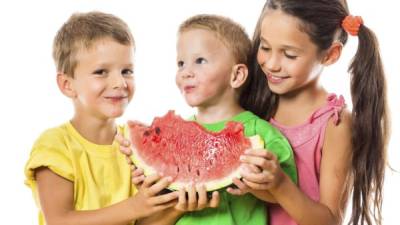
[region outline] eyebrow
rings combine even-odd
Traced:
[[[300,48],[294,46],[288,45],[282,45],[282,48],[286,50],[293,50],[299,52],[304,52],[304,50]],[[264,38],[261,36],[260,37],[261,41],[264,42],[268,43],[268,41]]]

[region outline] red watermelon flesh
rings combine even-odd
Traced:
[[[223,130],[219,132],[211,132],[206,130],[195,122],[183,120],[180,116],[175,115],[173,111],[169,111],[164,117],[156,117],[150,126],[146,126],[140,123],[130,122],[129,127],[130,139],[133,145],[133,149],[132,160],[138,167],[143,168],[146,175],[156,172],[165,176],[172,176],[173,182],[169,188],[175,190],[190,183],[203,183],[208,191],[218,189],[226,186],[232,183],[232,177],[239,177],[238,170],[241,164],[239,158],[244,152],[244,151],[252,146],[250,140],[244,136],[242,124],[237,122],[228,122]]]

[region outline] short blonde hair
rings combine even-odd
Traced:
[[[134,39],[129,28],[125,22],[113,15],[100,12],[90,12],[86,13],[74,13],[69,19],[60,29],[55,37],[53,45],[53,58],[55,62],[57,71],[72,77],[74,76],[74,71],[78,63],[76,55],[79,50],[83,48],[88,49],[91,47],[94,42],[104,38],[111,38],[117,42],[124,45],[130,45],[134,48]]]
[[[206,14],[201,14],[189,18],[182,23],[179,28],[179,33],[185,32],[185,31],[193,29],[203,29],[208,30],[214,33],[228,48],[233,54],[236,63],[242,63],[247,65],[249,58],[251,50],[251,41],[249,37],[241,25],[226,17],[216,15]]]

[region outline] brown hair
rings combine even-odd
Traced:
[[[215,15],[201,14],[189,18],[182,23],[179,28],[179,33],[192,29],[203,29],[208,30],[216,34],[217,38],[219,38],[228,48],[232,52],[237,64],[238,63],[243,63],[247,65],[248,63],[249,54],[251,49],[251,41],[244,29],[237,23],[228,18]]]
[[[352,173],[353,187],[352,212],[349,224],[366,224],[370,225],[374,222],[382,225],[382,196],[386,158],[386,146],[389,134],[389,127],[386,97],[386,88],[384,72],[380,56],[377,40],[373,32],[366,25],[361,25],[358,35],[358,49],[348,69],[351,77],[351,93],[353,105],[352,114]],[[250,76],[246,83],[240,99],[242,106],[262,117],[269,119],[276,111],[279,97],[269,90],[265,76],[257,62],[256,58],[260,43],[260,27],[265,14],[268,10],[279,10],[302,20],[301,29],[308,34],[315,45],[322,51],[328,49],[333,42],[337,40],[345,44],[347,40],[347,34],[341,27],[342,20],[349,14],[346,0],[268,0],[265,5],[254,34],[252,53],[250,60]]]
[[[53,45],[53,57],[58,72],[64,73],[73,77],[75,68],[77,64],[76,53],[82,48],[89,49],[94,42],[104,38],[111,38],[117,42],[124,45],[132,45],[134,48],[134,39],[126,23],[114,15],[100,12],[90,12],[86,13],[74,13],[60,29],[55,37]]]

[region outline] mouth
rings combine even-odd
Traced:
[[[122,95],[120,96],[106,96],[105,99],[110,100],[110,101],[115,103],[120,102],[128,98],[128,96]]]
[[[193,85],[187,85],[183,87],[183,89],[184,93],[191,93],[195,88],[195,86]]]
[[[273,75],[270,73],[268,73],[267,76],[267,78],[270,83],[277,84],[281,83],[285,80],[289,78],[289,76],[277,76]]]

